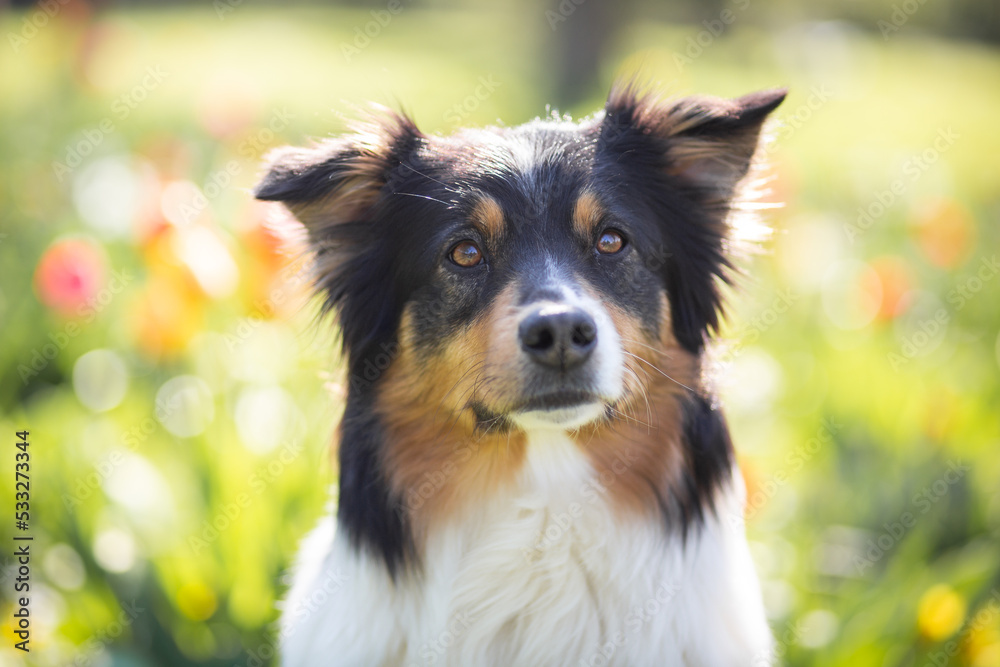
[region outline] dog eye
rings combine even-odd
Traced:
[[[600,236],[596,244],[597,251],[602,254],[614,254],[620,252],[625,245],[625,241],[621,233],[615,229],[606,229]]]
[[[475,266],[481,263],[483,259],[482,252],[476,244],[470,241],[463,241],[454,246],[450,253],[450,260],[459,266],[468,268]]]

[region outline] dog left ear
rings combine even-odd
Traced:
[[[736,186],[747,173],[757,148],[762,127],[767,117],[785,98],[788,90],[780,89],[752,93],[736,99],[727,99],[704,96],[689,97],[670,103],[665,103],[652,97],[639,95],[632,85],[626,84],[612,90],[606,106],[606,118],[617,126],[635,129],[662,141],[666,172],[697,190],[708,201],[726,203],[734,196]]]
[[[753,93],[733,100],[713,98],[689,98],[675,105],[664,120],[669,140],[667,155],[669,173],[690,182],[713,198],[727,201],[732,198],[737,184],[747,173],[757,148],[762,127],[767,117],[785,98],[787,91],[783,89]]]

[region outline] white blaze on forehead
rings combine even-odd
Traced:
[[[515,180],[521,188],[523,193],[532,203],[536,211],[544,210],[547,186],[544,179],[540,177],[540,165],[556,163],[568,159],[568,145],[558,140],[552,142],[540,141],[536,134],[507,137],[502,143],[503,148],[507,153],[509,164]],[[543,122],[535,126],[542,131],[564,130],[567,136],[576,133],[576,127],[556,122]]]

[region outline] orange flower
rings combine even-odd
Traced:
[[[238,228],[243,254],[244,300],[248,312],[260,317],[284,316],[296,310],[310,278],[308,272],[308,260],[304,253],[302,228],[296,223],[290,223],[281,220],[267,221],[264,217],[268,207],[256,205],[251,207]]]
[[[902,258],[895,256],[885,256],[874,259],[870,264],[880,280],[882,289],[882,297],[878,313],[878,318],[884,320],[890,320],[904,313],[910,304],[906,296],[913,288],[914,280],[907,264]]]
[[[168,356],[184,349],[189,341],[201,329],[203,317],[203,300],[195,288],[168,275],[154,274],[144,287],[138,301],[131,310],[133,329],[138,347],[153,357]]]
[[[914,233],[917,243],[928,260],[941,268],[954,268],[966,259],[972,247],[976,231],[971,213],[964,206],[953,200],[940,200],[922,203],[916,215]]]

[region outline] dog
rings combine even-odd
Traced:
[[[577,122],[554,114],[519,126],[461,130],[450,136],[426,135],[404,114],[379,108],[341,137],[272,152],[255,197],[281,203],[303,226],[315,259],[316,289],[339,325],[348,378],[339,438],[336,512],[304,540],[281,618],[281,655],[284,666],[723,666],[771,664],[772,642],[741,519],[745,492],[724,418],[705,378],[706,349],[721,320],[725,287],[737,274],[736,257],[755,207],[746,205],[764,122],[785,97],[785,90],[764,91],[731,100],[708,97],[662,98],[629,81],[614,85],[602,112]]]

